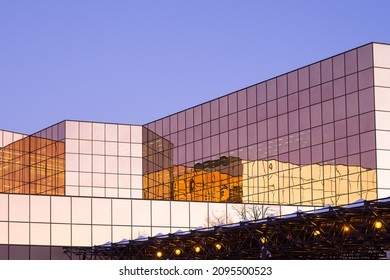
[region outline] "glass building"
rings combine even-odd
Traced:
[[[0,130],[0,259],[65,259],[62,246],[89,246],[146,236],[204,227],[273,215],[279,215],[301,210],[310,210],[328,205],[345,205],[362,198],[367,200],[390,196],[390,78],[390,44],[371,43],[301,68],[144,125],[113,124],[79,121],[64,121],[31,135]]]

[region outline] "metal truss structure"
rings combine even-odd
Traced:
[[[111,260],[150,259],[262,259],[266,258],[277,259],[381,259],[386,258],[386,251],[390,249],[390,198],[378,200],[367,201],[363,200],[343,207],[327,207],[310,212],[298,212],[288,215],[226,225],[221,225],[206,229],[200,228],[184,232],[179,231],[175,233],[131,240],[125,240],[115,243],[107,243],[101,246],[85,247],[64,247],[64,251],[70,259],[107,259]]]

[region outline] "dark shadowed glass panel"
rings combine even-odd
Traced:
[[[321,143],[322,143],[323,135],[322,131],[322,127],[320,126],[316,127],[311,129],[312,136],[311,134],[312,144],[315,145]]]
[[[246,89],[244,89],[242,90],[237,93],[238,103],[238,111],[242,110],[247,108],[247,100]]]
[[[31,260],[48,260],[50,259],[51,251],[49,246],[31,246],[30,250]]]
[[[323,156],[322,145],[315,145],[314,147],[313,145],[311,149],[312,153],[312,163],[322,163],[323,161]]]
[[[358,90],[357,75],[358,74],[353,74],[346,77],[346,93],[349,93],[354,92]]]
[[[229,130],[237,128],[238,124],[238,117],[237,113],[233,113],[235,114],[232,114],[228,116],[229,120]]]
[[[290,94],[298,91],[298,75],[297,71],[293,71],[293,72],[288,73],[288,93]]]
[[[266,102],[267,98],[266,87],[266,82],[262,83],[257,85],[257,104],[261,104]]]
[[[375,117],[374,112],[369,112],[371,113],[367,113],[360,115],[360,133],[361,133],[373,130],[375,129]]]
[[[185,129],[186,122],[185,121],[185,112],[182,112],[178,113],[178,127],[179,131]]]
[[[298,93],[299,101],[299,107],[302,108],[310,105],[310,92],[307,88],[307,90],[304,90]]]
[[[309,67],[305,67],[298,70],[299,90],[307,89],[309,86]]]
[[[334,99],[334,104],[335,108],[334,113],[335,117],[334,115],[336,121],[342,119],[346,118],[346,111],[345,96],[341,96],[341,97]]]
[[[343,120],[342,120],[335,122],[335,139],[338,139],[346,137],[347,132],[346,121],[344,118]]]
[[[227,96],[223,97],[219,99],[219,104],[220,116],[224,116],[228,114],[228,100]]]
[[[278,116],[278,136],[283,136],[288,134],[288,125],[287,114],[283,114]]]
[[[360,149],[360,139],[359,135],[355,135],[347,138],[348,150],[348,154],[352,154],[359,153]]]
[[[10,245],[9,248],[9,259],[14,260],[28,260],[29,258],[29,246],[25,245],[26,246],[16,245]]]
[[[321,102],[321,86],[315,86],[317,87],[310,88],[310,98],[311,104],[316,104]]]
[[[347,156],[347,143],[346,138],[341,138],[343,139],[336,140],[335,145],[336,143],[336,158],[344,157]]]
[[[354,116],[358,114],[359,108],[358,94],[356,91],[355,93],[349,94],[346,96],[347,112],[347,117]]]
[[[347,134],[348,136],[358,134],[359,132],[359,117],[357,116],[353,116],[355,117],[348,118],[347,121]]]
[[[237,112],[237,107],[238,109],[237,102],[237,92],[229,95],[228,96],[228,102],[229,114],[231,114],[235,112]]]
[[[228,116],[223,116],[225,117],[221,117],[220,120],[220,132],[224,132],[228,130]]]
[[[267,119],[267,104],[265,103],[263,104],[261,104],[257,106],[257,120],[259,121]]]
[[[211,119],[217,119],[219,116],[219,99],[211,101]]]
[[[310,112],[309,107],[305,107],[307,108],[300,109],[299,112],[300,126],[300,130],[304,130],[310,128]]]
[[[267,101],[273,100],[276,99],[276,79],[273,79],[266,82],[267,88]]]
[[[374,84],[374,73],[372,68],[360,72],[358,73],[358,77],[359,89],[363,89],[365,88],[372,87]]]
[[[278,115],[283,114],[287,112],[287,97],[282,97],[277,100],[278,108]]]
[[[368,89],[361,90],[359,93],[359,112],[362,113],[373,111],[375,106],[374,105],[374,92],[373,88],[366,88]]]
[[[323,61],[321,61],[321,75],[322,83],[327,82],[331,80],[332,80],[333,75],[332,72],[332,60],[331,58]]]
[[[344,53],[333,58],[333,75],[334,79],[340,78],[341,77],[345,75],[345,70],[344,72],[345,67],[344,62]]]
[[[246,125],[247,125],[247,111],[245,110],[238,112],[238,127],[240,127]]]
[[[257,123],[258,140],[260,142],[267,140],[267,121],[265,120]]]
[[[0,260],[7,260],[9,259],[8,254],[8,245],[0,245]]]
[[[203,123],[202,128],[202,137],[205,138],[210,136],[211,135],[210,130],[210,122],[206,122],[208,123]]]
[[[359,71],[373,66],[373,53],[372,44],[370,44],[357,49],[358,50],[358,69]]]
[[[201,124],[202,122],[202,107],[200,106],[198,106],[194,108],[194,125]]]
[[[314,127],[321,125],[322,121],[322,108],[320,103],[318,104],[316,104],[310,107],[311,111],[311,126]]]
[[[309,71],[310,79],[310,86],[312,87],[316,85],[320,84],[321,73],[320,72],[320,63],[315,63],[317,64],[310,65]]]
[[[322,84],[321,88],[322,92],[322,101],[324,101],[329,100],[333,98],[333,84],[332,82],[329,82]]]
[[[253,108],[248,109],[247,113],[248,123],[249,124],[253,123],[257,121],[257,114],[256,109],[258,108],[254,107],[251,107]]]
[[[324,142],[333,141],[334,139],[334,124],[332,123],[327,124],[323,125],[323,138]]]
[[[299,129],[299,115],[298,111],[294,111],[289,113],[288,114],[289,128],[289,132],[292,133],[297,132]]]
[[[375,131],[370,131],[372,132],[361,133],[360,136],[361,151],[363,152],[375,149]]]
[[[345,55],[345,63],[346,75],[357,72],[357,54],[356,50],[354,50],[347,52]]]
[[[286,75],[282,75],[282,76],[277,77],[277,97],[279,98],[287,95],[287,77]]]
[[[329,100],[327,101],[322,103],[322,117],[323,123],[333,122],[334,118],[333,113],[334,115],[333,111],[334,109],[333,100]]]
[[[210,104],[209,102],[202,105],[202,121],[205,122],[210,120]]]
[[[298,93],[296,93],[288,95],[288,110],[290,111],[297,110],[299,105],[298,97]]]
[[[334,97],[337,97],[345,95],[345,78],[343,77],[338,79],[333,82],[334,90]]]

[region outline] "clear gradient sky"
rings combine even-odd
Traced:
[[[335,1],[297,1],[159,0],[102,0],[0,0],[0,128],[30,134],[65,119],[72,119],[118,123],[143,124],[256,83],[336,54],[373,41],[390,43],[389,0],[374,1]]]

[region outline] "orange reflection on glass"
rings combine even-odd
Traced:
[[[0,149],[0,192],[7,193],[36,194],[59,195],[64,195],[65,190],[64,185],[64,168],[65,164],[64,159],[64,143],[57,141],[33,136],[29,136],[18,141],[12,143]]]

